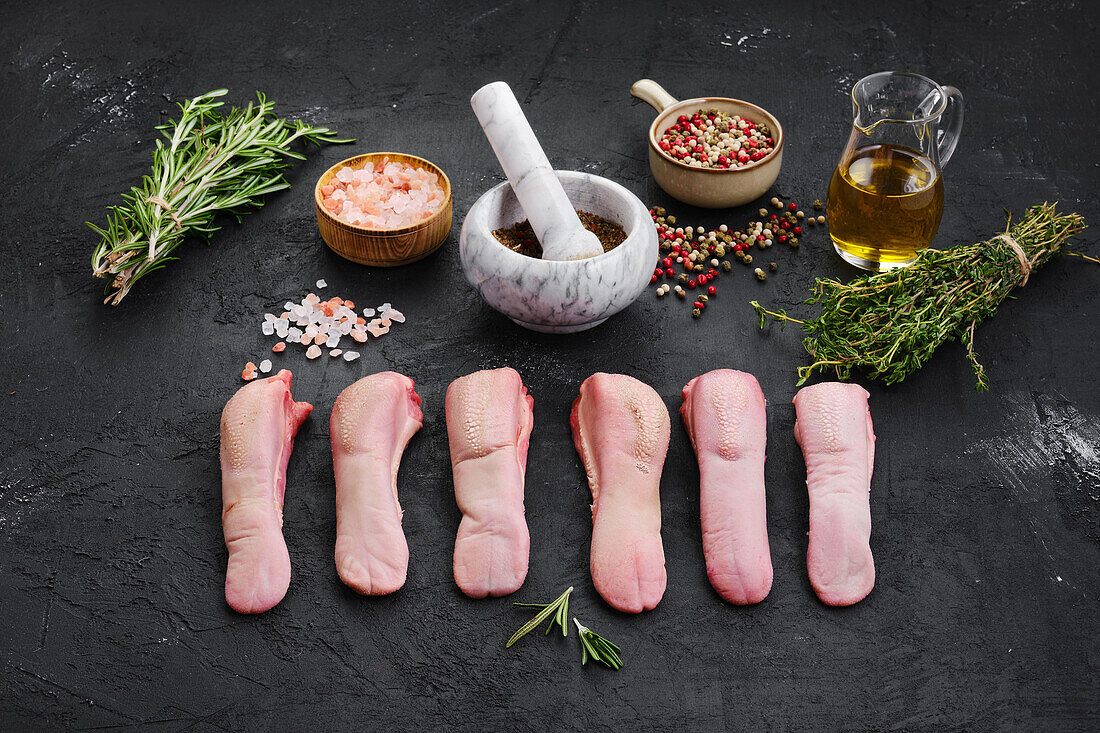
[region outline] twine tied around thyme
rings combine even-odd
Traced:
[[[1027,283],[1031,269],[1032,264],[1021,247],[1007,231],[993,237],[993,239],[999,239],[1005,242],[1015,254],[1019,262],[1021,275],[1021,280],[1017,286],[1022,287]],[[971,334],[973,331],[973,323],[971,329]]]

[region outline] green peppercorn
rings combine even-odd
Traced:
[[[813,203],[813,208],[816,210],[821,210],[824,208],[824,204],[819,200],[815,200]]]
[[[701,309],[696,308],[692,310],[692,317],[697,318],[701,317],[702,311]]]
[[[759,281],[765,281],[767,278],[767,276],[763,269],[759,268],[755,268],[754,273],[756,277]]]
[[[768,216],[768,210],[764,208],[760,208],[758,212],[758,216],[764,217]]]
[[[795,237],[791,237],[788,241],[789,246],[793,248],[799,248],[799,239]]]
[[[677,278],[677,282],[681,284],[686,284],[689,278],[686,274],[680,274]]]
[[[671,251],[671,244],[667,240],[663,240],[660,245],[660,249],[663,251]]]
[[[662,207],[655,207],[654,212],[656,214],[659,216],[665,216],[666,212],[666,209]]]
[[[725,247],[722,245],[718,245],[715,250],[715,254],[720,258],[725,256]]]
[[[778,270],[778,266],[776,262],[770,262],[769,265],[769,270],[773,272],[775,272]]]
[[[676,217],[671,215],[668,215],[666,219],[668,223],[674,225],[676,222]]]
[[[729,272],[732,268],[732,264],[727,260],[721,261],[721,266],[724,271]]]
[[[709,296],[705,294],[701,294],[697,297],[697,301],[705,303],[709,301]]]
[[[753,262],[753,258],[751,255],[745,254],[742,260],[746,265],[750,264]]]

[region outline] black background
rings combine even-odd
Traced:
[[[643,135],[654,113],[627,93],[634,80],[652,76],[677,96],[730,95],[766,106],[786,125],[788,150],[774,192],[806,206],[824,190],[849,128],[849,87],[864,74],[893,67],[918,71],[963,90],[968,108],[960,147],[945,172],[946,208],[937,246],[982,240],[1003,226],[1003,214],[1049,199],[1098,221],[1096,11],[1091,3],[538,3],[5,3],[0,28],[0,228],[6,277],[0,293],[0,653],[0,727],[179,730],[442,729],[1086,730],[1097,723],[1100,436],[1096,328],[1100,267],[1064,257],[1047,265],[977,333],[992,389],[981,395],[957,344],[945,348],[921,371],[894,389],[868,384],[878,443],[872,493],[877,588],[857,607],[831,610],[816,601],[805,576],[807,509],[802,458],[792,436],[794,369],[805,361],[796,329],[758,331],[748,301],[754,298],[799,314],[814,276],[852,277],[819,229],[798,250],[772,249],[781,270],[762,285],[743,267],[722,278],[705,318],[694,322],[683,303],[647,292],[631,307],[594,331],[565,337],[528,333],[486,307],[461,276],[456,243],[464,211],[502,175],[467,103],[476,87],[501,77],[512,84],[556,167],[605,175],[690,223],[741,225],[760,205],[709,213],[675,205],[649,178]],[[612,612],[594,593],[588,575],[588,489],[568,433],[568,409],[582,379],[599,370],[630,373],[655,387],[673,412],[688,379],[718,366],[756,374],[769,401],[767,488],[775,584],[768,600],[750,609],[727,606],[708,586],[701,554],[696,463],[676,414],[661,490],[669,588],[657,610],[634,618]],[[220,86],[239,104],[260,88],[289,116],[331,125],[359,142],[312,152],[262,211],[219,233],[211,246],[188,243],[179,262],[141,282],[119,308],[106,307],[88,264],[96,236],[85,227],[147,170],[154,126],[175,113],[174,102]],[[295,371],[294,396],[316,404],[289,465],[284,530],[295,570],[286,600],[261,617],[237,616],[224,604],[217,419],[246,362],[269,354],[259,319],[320,279],[363,306],[391,300],[410,319],[349,364],[289,350],[274,361]],[[459,516],[453,500],[442,408],[447,383],[472,370],[508,365],[520,370],[536,401],[526,496],[533,551],[527,585],[511,599],[469,601],[452,584],[451,551]],[[410,374],[424,400],[425,426],[407,449],[398,483],[412,558],[406,588],[388,598],[357,598],[335,576],[333,483],[327,424],[333,398],[356,378],[386,368]],[[411,152],[440,164],[454,183],[455,228],[440,253],[414,266],[382,271],[345,263],[320,244],[310,189],[329,164],[372,149]],[[530,637],[506,652],[503,641],[527,618],[510,601],[547,599],[575,584],[574,614],[622,646],[626,669],[581,668],[576,639]],[[1091,229],[1080,244],[1097,254]]]

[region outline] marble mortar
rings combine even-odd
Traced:
[[[628,238],[612,251],[585,260],[555,261],[532,258],[508,249],[495,238],[491,231],[512,226],[526,217],[507,180],[481,195],[466,215],[460,235],[460,257],[466,278],[486,302],[524,328],[551,333],[571,333],[594,327],[632,303],[649,284],[658,253],[657,234],[647,207],[626,188],[605,178],[576,171],[557,171],[557,175],[574,207],[622,225]]]

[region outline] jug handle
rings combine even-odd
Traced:
[[[937,144],[939,159],[939,164],[941,168],[946,165],[952,156],[957,145],[962,125],[964,113],[963,95],[956,87],[944,85],[943,90],[948,96],[948,100],[944,115],[948,118],[948,123],[943,129]]]
[[[679,101],[656,82],[649,79],[641,79],[633,84],[630,90],[631,95],[647,103],[656,110],[662,112]]]

